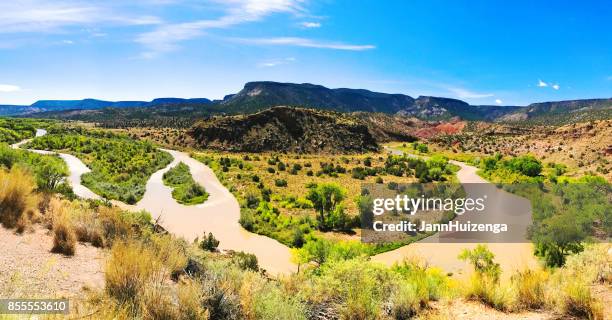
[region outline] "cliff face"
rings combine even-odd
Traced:
[[[242,151],[253,152],[272,151],[306,153],[357,153],[378,150],[378,145],[366,125],[354,118],[343,114],[309,109],[282,107],[276,107],[254,114],[212,118],[196,123],[188,133],[195,140],[199,147],[228,151]]]

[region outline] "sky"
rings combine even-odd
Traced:
[[[609,1],[445,1],[257,0],[113,0],[95,1],[73,0],[0,0],[0,104],[30,104],[41,99],[60,99],[149,100],[159,97],[202,97],[217,99],[240,90],[247,81],[273,81],[320,84],[329,87],[362,88],[380,92],[450,97],[477,104],[526,105],[533,102],[612,97],[612,6]]]

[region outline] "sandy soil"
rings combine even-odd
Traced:
[[[76,254],[72,258],[50,252],[53,245],[53,237],[48,234],[48,230],[40,226],[35,226],[32,232],[27,232],[22,235],[15,234],[14,231],[0,227],[0,292],[2,298],[15,297],[23,298],[28,297],[74,297],[80,294],[84,287],[93,288],[104,288],[104,276],[103,271],[105,256],[103,250],[87,245],[77,243]]]
[[[560,318],[550,313],[541,311],[535,312],[505,313],[496,310],[480,303],[472,301],[467,301],[460,299],[450,301],[438,302],[432,303],[432,310],[429,311],[429,314],[438,316],[432,316],[433,319],[437,319],[478,320],[547,320],[558,319]]]

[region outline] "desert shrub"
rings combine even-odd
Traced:
[[[165,289],[158,285],[150,284],[144,287],[138,298],[138,306],[140,317],[144,320],[175,319],[179,318],[178,308],[176,308],[172,296],[169,295]]]
[[[232,256],[232,261],[239,267],[243,270],[259,271],[259,268],[258,261],[257,257],[253,254],[243,252],[239,251],[241,252],[235,252]]]
[[[514,307],[516,303],[516,296],[511,286],[505,284],[501,284],[490,277],[483,274],[476,273],[471,276],[468,284],[464,287],[465,293],[464,293],[467,298],[479,301],[501,311],[511,311]]]
[[[546,285],[549,275],[546,271],[538,270],[532,270],[529,269],[520,271],[513,275],[511,279],[512,283],[515,288],[517,296],[517,303],[521,309],[538,309],[544,306],[546,301],[545,296]]]
[[[254,292],[252,309],[253,311],[254,319],[270,320],[277,319],[295,320],[306,319],[304,307],[300,301],[294,297],[284,294],[278,286],[271,282],[266,282],[259,289]]]
[[[592,294],[589,286],[585,283],[577,279],[568,279],[562,291],[563,298],[562,298],[560,307],[561,311],[567,314],[581,318],[596,319],[604,319],[603,307],[600,301],[597,300]]]
[[[248,193],[245,199],[246,201],[246,207],[249,208],[253,209],[256,208],[259,204],[260,199],[254,194]]]
[[[422,300],[419,296],[418,289],[414,285],[402,283],[397,290],[393,295],[391,299],[392,305],[392,309],[391,313],[394,319],[401,320],[408,319],[412,319],[424,305]]]
[[[0,222],[7,228],[13,228],[20,225],[20,229],[29,223],[27,218],[34,215],[34,212],[37,208],[38,200],[37,195],[33,192],[36,186],[31,176],[21,168],[17,167],[13,167],[10,171],[6,171],[0,168]]]
[[[107,240],[107,245],[112,246],[113,242],[117,240],[124,240],[130,238],[133,233],[132,224],[129,220],[126,215],[122,213],[120,209],[116,208],[100,207],[97,212],[99,221],[103,235],[103,238]]]
[[[216,251],[220,242],[216,239],[212,233],[208,233],[207,237],[205,232],[204,236],[202,241],[200,242],[199,247],[204,250],[213,252]]]
[[[177,294],[179,310],[178,308],[179,319],[191,320],[194,319],[209,319],[209,314],[203,305],[203,300],[204,296],[199,285],[194,281],[188,280],[179,284]]]
[[[278,187],[286,187],[287,185],[287,181],[284,179],[275,179],[275,186]]]
[[[479,244],[473,250],[464,249],[458,258],[461,260],[466,260],[471,263],[475,271],[465,289],[465,294],[468,299],[478,300],[499,310],[508,311],[515,307],[516,301],[516,296],[511,286],[504,284],[500,284],[499,278],[501,273],[501,269],[498,263],[494,263],[494,254],[484,245]]]
[[[501,273],[501,269],[499,264],[494,262],[494,254],[490,251],[488,249],[486,245],[479,244],[472,250],[468,249],[464,249],[458,257],[460,260],[469,261],[472,265],[476,273],[485,276],[489,278],[495,282],[497,282]]]
[[[76,250],[76,241],[77,239],[74,230],[68,217],[63,217],[54,222],[53,229],[53,236],[54,234],[52,252],[59,253],[69,256],[74,255]]]
[[[338,306],[341,318],[346,319],[377,319],[381,314],[384,300],[393,294],[394,282],[396,278],[389,268],[359,258],[346,260],[331,260],[318,269],[318,275],[313,278],[314,286],[310,291],[310,295],[304,298],[308,300],[317,299],[324,301],[339,301]]]
[[[182,239],[177,239],[173,236],[168,234],[152,236],[150,240],[152,247],[157,253],[158,258],[171,274],[176,277],[180,272],[181,274],[187,265],[188,259],[188,244]]]
[[[126,242],[121,241],[116,243],[113,247],[105,269],[105,292],[120,304],[127,304],[133,313],[139,313],[140,307],[138,304],[147,287],[158,287],[162,285],[164,280],[163,266],[157,257],[153,249],[134,241]]]
[[[610,283],[612,272],[610,265],[609,245],[596,244],[587,246],[583,252],[568,257],[566,264],[561,268],[555,270],[548,281],[546,298],[548,307],[572,316],[593,319],[603,319],[604,312],[602,302],[594,296],[591,290],[592,283]]]

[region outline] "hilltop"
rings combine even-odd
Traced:
[[[369,131],[367,126],[353,118],[340,113],[299,108],[275,107],[253,114],[222,117],[215,117],[197,122],[188,133],[196,142],[197,146],[213,149],[228,151],[246,151],[250,152],[279,151],[305,153],[313,152],[336,153],[344,153],[374,151],[379,150],[375,139]]]

